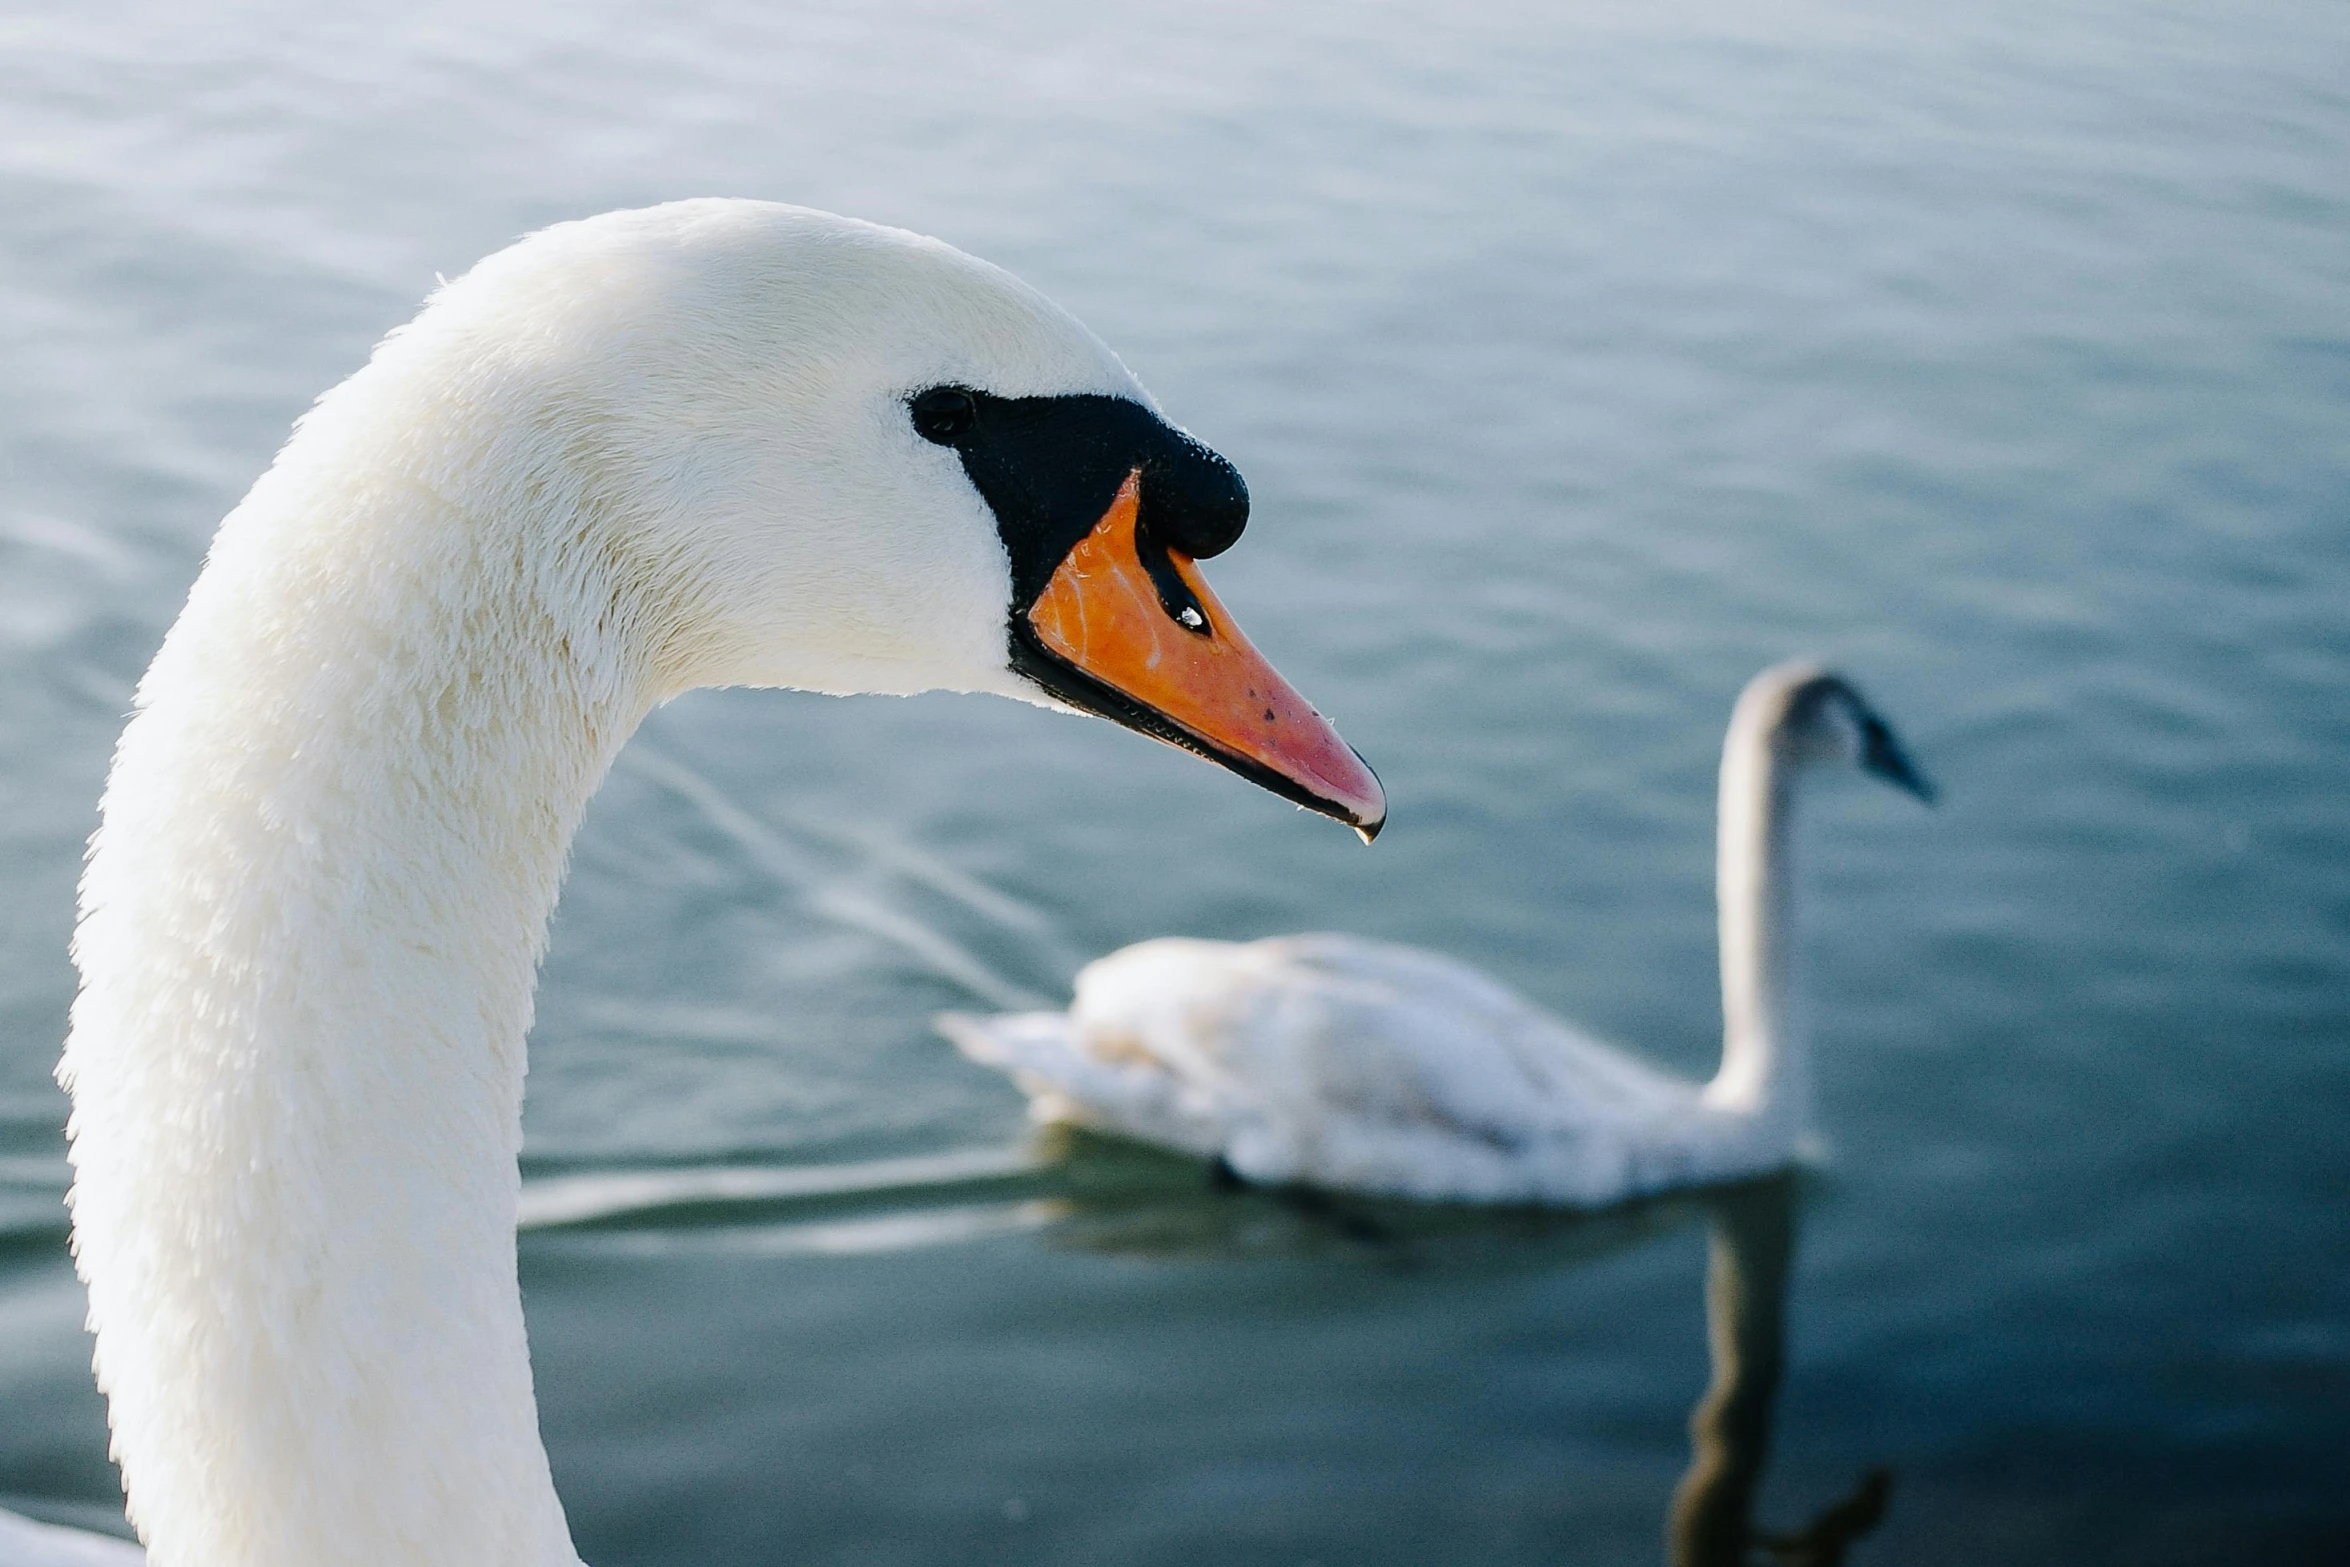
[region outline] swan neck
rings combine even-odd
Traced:
[[[75,1239],[127,1502],[157,1567],[317,1567],[327,1563],[576,1564],[539,1435],[517,1282],[515,1240],[524,1056],[535,974],[571,837],[592,791],[649,702],[615,626],[628,618],[592,555],[549,553],[547,517],[464,504],[381,465],[329,483],[298,441],[225,524],[187,606],[150,670],[116,757],[86,875],[75,952],[84,979],[60,1076],[74,1093]]]
[[[1809,1119],[1809,1081],[1795,984],[1796,924],[1793,849],[1796,766],[1780,744],[1779,714],[1742,700],[1725,742],[1720,774],[1717,835],[1717,891],[1724,1034],[1722,1065],[1706,1093],[1710,1104],[1769,1122],[1792,1144]]]

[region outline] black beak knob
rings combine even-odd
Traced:
[[[1237,469],[1222,456],[1186,436],[1150,456],[1143,465],[1140,525],[1153,541],[1192,559],[1208,559],[1231,547],[1240,538],[1248,521],[1249,503],[1246,485]]]

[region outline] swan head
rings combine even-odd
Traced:
[[[1732,725],[1751,725],[1770,738],[1773,750],[1785,760],[1801,765],[1853,765],[1931,805],[1937,798],[1937,788],[1914,762],[1891,725],[1844,676],[1806,659],[1776,665],[1753,678],[1742,693]]]
[[[1232,465],[1168,421],[1120,360],[1079,322],[1009,274],[930,238],[803,209],[751,201],[700,200],[601,216],[535,233],[444,287],[416,322],[386,342],[369,371],[321,404],[313,423],[370,411],[363,381],[430,396],[484,432],[463,457],[473,475],[427,472],[427,482],[537,499],[536,514],[622,587],[596,614],[631,638],[656,699],[700,685],[786,686],[832,692],[988,691],[1095,714],[1196,753],[1370,836],[1384,820],[1384,798],[1371,770],[1245,639],[1196,566],[1234,543],[1248,519],[1247,490]]]

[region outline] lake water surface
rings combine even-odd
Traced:
[[[557,927],[532,1048],[527,1176],[549,1215],[590,1176],[757,1171],[764,1199],[707,1194],[603,1225],[532,1230],[521,1254],[548,1443],[591,1563],[1651,1563],[1707,1376],[1705,1202],[1589,1219],[1330,1213],[1206,1190],[1195,1167],[1103,1145],[1029,1144],[1020,1096],[930,1033],[935,1011],[1058,996],[1084,959],[1144,936],[1344,928],[1449,950],[1665,1063],[1703,1073],[1715,1052],[1711,769],[1732,695],[1762,663],[1814,651],[1865,686],[1947,790],[1938,812],[1854,781],[1811,801],[1811,963],[1825,1161],[1801,1182],[1775,1443],[1758,1517],[1785,1527],[1889,1466],[1892,1506],[1859,1563],[2328,1563],[2350,1550],[2350,23],[2335,4],[1288,4],[418,4],[19,7],[0,23],[0,1450],[0,1506],[121,1528],[61,1217],[63,1099],[47,1078],[64,1028],[73,877],[128,691],[183,597],[209,534],[304,408],[434,283],[552,219],[693,193],[779,197],[934,232],[1022,273],[1113,342],[1169,409],[1248,474],[1257,522],[1212,576],[1258,641],[1382,771],[1394,816],[1377,848],[1135,736],[1000,701],[703,693],[656,714],[590,813]]]

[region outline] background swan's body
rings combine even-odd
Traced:
[[[1726,1041],[1720,1071],[1709,1084],[1683,1081],[1595,1040],[1469,967],[1437,954],[1343,935],[1286,936],[1247,944],[1171,939],[1140,943],[1097,961],[1079,975],[1070,1012],[941,1020],[964,1053],[1011,1072],[1030,1093],[1040,1119],[1073,1121],[1223,1159],[1241,1176],[1434,1199],[1601,1204],[1672,1187],[1732,1180],[1781,1166],[1794,1157],[1808,1112],[1808,1079],[1793,995],[1790,850],[1792,789],[1806,762],[1845,757],[1923,796],[1929,792],[1884,725],[1847,683],[1808,664],[1784,664],[1755,677],[1740,698],[1723,751],[1718,864]]]
[[[1093,706],[1116,669],[1012,667],[1034,584],[1061,584],[1058,552],[1112,527],[1133,564],[1138,503],[1179,540],[1191,498],[1213,502],[1197,533],[1230,542],[1246,500],[1228,466],[1160,421],[1134,379],[1086,329],[1008,275],[931,240],[789,207],[706,200],[552,228],[478,265],[321,401],[221,530],[186,607],[146,676],[117,753],[86,875],[74,955],[84,977],[60,1074],[72,1093],[75,1242],[130,1511],[159,1567],[574,1563],[538,1431],[515,1272],[520,1106],[534,975],[573,827],[615,753],[650,706],[696,684],[790,685],[835,692],[962,689]],[[1063,483],[1061,415],[1127,410],[1083,483]],[[1289,764],[1195,721],[1185,743],[1261,771]],[[1035,506],[983,492],[980,458],[1050,494]],[[1375,829],[1377,787],[1362,773],[1340,813]],[[1334,734],[1314,765],[1346,773]]]
[[[1103,958],[1082,972],[1072,1012],[945,1020],[952,1037],[973,1057],[1011,1069],[1033,1093],[1039,1118],[1088,1124],[1227,1161],[1244,1178],[1434,1198],[1601,1203],[1628,1192],[1726,1176],[1754,1166],[1730,1140],[1689,1136],[1697,1121],[1719,1121],[1723,1134],[1747,1123],[1708,1111],[1699,1089],[1603,1046],[1466,965],[1434,953],[1337,934],[1310,934],[1240,944],[1172,938],[1143,942]]]

